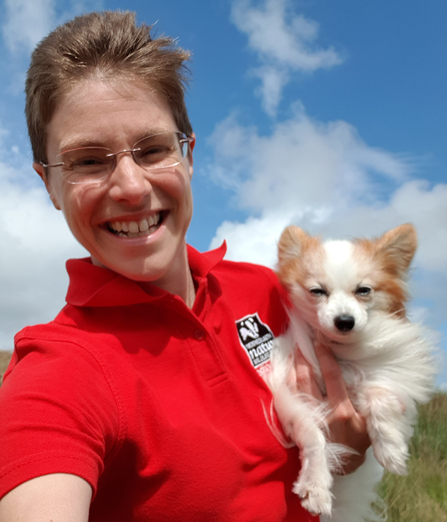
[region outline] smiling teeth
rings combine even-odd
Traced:
[[[161,212],[149,216],[145,219],[138,222],[134,221],[126,222],[109,222],[109,228],[119,236],[122,237],[127,237],[131,238],[138,237],[142,235],[147,235],[148,230],[150,232],[156,231],[150,229],[156,226],[157,228],[161,221]]]

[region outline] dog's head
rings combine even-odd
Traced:
[[[352,241],[337,240],[323,242],[317,237],[310,236],[298,227],[292,226],[285,229],[279,241],[278,275],[281,281],[289,290],[292,301],[312,327],[336,342],[351,342],[367,323],[371,311],[381,311],[399,316],[405,316],[405,303],[408,297],[406,285],[407,273],[417,246],[417,238],[413,225],[404,224],[386,233],[380,238],[373,240],[360,239]]]

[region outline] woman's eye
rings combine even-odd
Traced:
[[[139,158],[141,162],[148,164],[156,163],[162,161],[170,155],[170,149],[163,145],[152,145],[141,149],[138,153]]]
[[[70,151],[61,155],[61,157],[67,170],[88,173],[92,172],[95,173],[98,169],[102,169],[113,161],[112,157],[107,156],[107,153],[102,150],[89,150],[85,151],[79,150],[74,151]]]
[[[84,158],[74,162],[71,167],[87,167],[105,163],[104,162],[104,160],[96,158]]]
[[[360,286],[362,287],[358,287],[355,293],[356,293],[356,295],[363,297],[367,296],[370,294],[372,289],[370,287],[366,286]]]
[[[321,288],[312,288],[308,291],[313,295],[319,297],[328,295],[327,291]]]
[[[163,153],[166,149],[165,147],[157,146],[152,146],[152,147],[142,150],[140,154],[142,155],[140,156],[146,156]]]

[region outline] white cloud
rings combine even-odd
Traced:
[[[6,14],[5,20],[3,24],[3,34],[6,44],[10,51],[15,52],[21,49],[27,52],[31,52],[39,41],[51,30],[54,25],[55,17],[55,0],[5,0]]]
[[[0,343],[0,349],[13,349],[13,334],[26,325],[52,320],[63,304],[68,280],[65,270],[65,260],[71,257],[86,256],[85,252],[76,242],[69,231],[61,214],[52,207],[43,185],[34,184],[31,180],[33,175],[31,165],[26,173],[12,168],[0,162],[0,184],[2,188],[0,195],[0,242],[1,246],[0,257]]]
[[[252,74],[261,80],[261,86],[256,89],[256,94],[261,98],[262,108],[269,116],[274,116],[281,100],[283,88],[289,82],[289,75],[286,68],[280,68],[266,65],[262,67],[253,69]]]
[[[94,10],[101,10],[104,4],[103,0],[73,0],[63,3],[56,0],[5,0],[6,15],[2,27],[3,37],[7,47],[14,54],[21,51],[27,54],[33,51],[37,43],[59,24],[63,23],[77,15]],[[58,12],[62,7],[66,10],[58,15]]]
[[[209,141],[216,149],[216,163],[210,171],[218,181],[224,179],[227,187],[234,189],[239,207],[260,213],[280,208],[292,214],[298,209],[317,208],[319,214],[326,205],[337,208],[343,208],[355,201],[376,201],[380,190],[378,180],[394,184],[407,178],[411,171],[411,164],[402,158],[365,144],[354,127],[344,121],[324,123],[313,120],[306,114],[301,104],[296,104],[290,119],[275,125],[270,136],[261,136],[255,127],[243,127],[238,123],[236,114],[231,115],[217,126]]]
[[[320,68],[326,68],[341,63],[341,58],[332,48],[325,50],[314,48],[313,45],[318,36],[318,24],[314,21],[307,19],[301,15],[295,15],[290,12],[290,3],[286,0],[265,0],[264,9],[251,7],[251,0],[235,0],[232,7],[232,19],[238,29],[247,34],[249,39],[249,44],[251,48],[267,59],[277,61],[295,70],[313,71]]]
[[[227,242],[227,251],[226,258],[229,259],[251,262],[266,265],[272,267],[276,264],[276,243],[283,229],[288,223],[287,215],[278,214],[274,215],[269,214],[260,218],[250,217],[243,223],[239,223],[227,221],[223,222],[218,229],[211,243],[210,248],[217,248],[225,239]]]
[[[274,116],[281,99],[282,90],[289,79],[289,71],[311,72],[323,68],[329,68],[342,62],[341,56],[333,48],[323,49],[318,48],[316,44],[319,28],[318,24],[314,21],[293,13],[290,0],[265,0],[262,8],[252,7],[251,0],[233,0],[231,16],[233,22],[240,31],[247,34],[250,48],[256,52],[262,65],[252,71],[261,81],[261,87],[258,92],[261,96],[264,110],[270,115]]]

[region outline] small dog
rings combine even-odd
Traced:
[[[273,394],[273,404],[285,434],[300,448],[301,470],[293,490],[302,500],[302,504],[310,513],[323,515],[320,520],[334,522],[362,522],[366,520],[384,520],[370,506],[379,499],[373,488],[381,480],[384,467],[392,473],[405,474],[408,446],[416,418],[416,404],[428,402],[433,389],[435,374],[434,345],[427,330],[408,321],[405,316],[405,303],[408,297],[406,281],[409,267],[417,246],[416,232],[411,224],[404,224],[386,233],[378,240],[331,241],[323,242],[294,226],[286,228],[279,241],[278,276],[291,297],[290,324],[286,333],[275,341],[267,380]],[[297,391],[293,379],[295,350],[299,349],[311,366],[324,394],[325,388],[313,346],[320,342],[332,351],[338,361],[352,402],[357,411],[365,417],[374,455],[368,450],[366,462],[355,472],[345,476],[337,475],[344,457],[350,452],[348,448],[328,442],[326,418],[328,410],[312,398]]]

